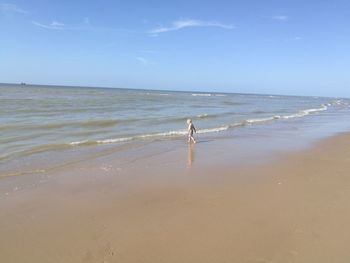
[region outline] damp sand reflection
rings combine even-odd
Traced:
[[[190,168],[193,164],[195,159],[195,149],[194,149],[195,147],[193,143],[189,143],[188,146],[188,165]]]

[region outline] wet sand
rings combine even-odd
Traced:
[[[350,262],[350,224],[350,134],[342,134],[323,141],[306,150],[281,154],[263,162],[246,161],[240,167],[228,161],[235,158],[235,153],[228,151],[221,153],[220,163],[215,157],[216,150],[223,147],[207,149],[205,157],[200,154],[201,144],[186,148],[181,156],[180,151],[168,151],[140,161],[135,157],[134,164],[126,168],[121,166],[122,158],[113,154],[106,159],[97,159],[85,164],[68,167],[54,173],[13,178],[2,178],[0,182],[0,258],[1,262],[141,262],[149,263],[224,262],[306,262]],[[13,192],[6,192],[9,187]]]

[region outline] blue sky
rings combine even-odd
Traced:
[[[0,1],[0,82],[11,83],[22,82],[42,84],[97,86],[131,88],[214,91],[256,93],[341,96],[350,97],[350,0],[315,0],[301,1],[297,0],[195,1],[99,1],[67,0],[53,1],[38,0]]]

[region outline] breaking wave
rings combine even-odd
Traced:
[[[328,109],[328,105],[323,105],[319,108],[313,108],[300,111],[294,114],[286,115],[275,115],[273,116],[260,118],[243,120],[243,121],[231,124],[212,128],[198,129],[197,132],[199,134],[213,133],[222,132],[233,128],[242,127],[247,125],[251,125],[256,124],[269,122],[281,119],[285,119],[298,118],[306,116],[310,114],[324,111]],[[78,141],[69,143],[69,145],[74,146],[115,143],[126,142],[135,140],[160,139],[169,138],[173,137],[174,138],[186,135],[187,131],[183,129],[181,130],[177,130],[158,133],[154,133],[135,135],[134,136],[117,138],[100,140],[90,140]],[[199,118],[204,118],[209,115],[206,114],[196,116]]]

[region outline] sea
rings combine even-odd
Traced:
[[[191,118],[196,128],[199,142],[209,137],[219,141],[221,137],[244,135],[249,130],[250,136],[256,136],[268,130],[277,136],[280,129],[293,131],[302,134],[303,128],[312,134],[333,134],[350,129],[350,99],[344,98],[266,95],[213,92],[202,92],[106,88],[0,84],[0,177],[22,175],[39,172],[52,166],[58,167],[73,162],[78,162],[92,155],[87,153],[97,152],[105,146],[126,151],[136,143],[148,145],[160,141],[165,142],[173,141],[186,142],[186,119]]]

